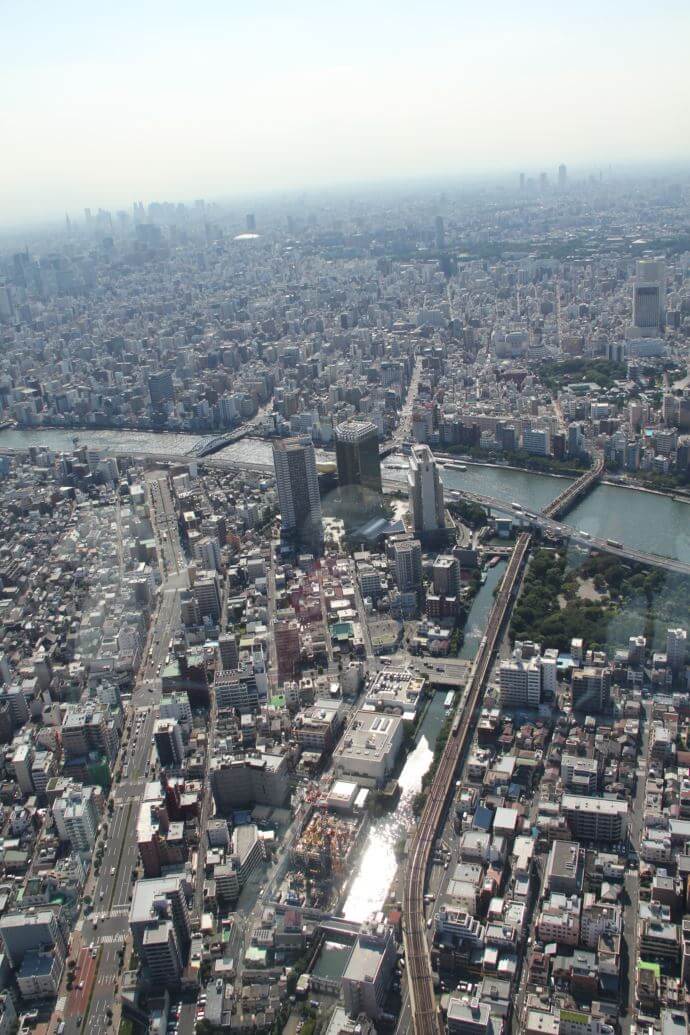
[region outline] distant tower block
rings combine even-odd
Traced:
[[[664,315],[666,282],[666,268],[664,260],[639,259],[636,265],[636,273],[633,291],[633,326],[644,332],[655,332],[663,326]]]

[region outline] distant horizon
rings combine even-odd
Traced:
[[[39,1],[29,5],[9,4],[4,12],[0,124],[6,159],[0,166],[0,226],[17,228],[82,212],[84,208],[128,209],[133,201],[157,198],[223,198],[355,184],[553,169],[562,161],[571,169],[690,162],[690,78],[686,72],[690,6],[680,0],[667,0],[659,13],[640,0],[587,0],[564,10],[544,0],[496,0],[490,9],[464,0],[383,0],[378,4],[356,0],[341,8],[300,0],[290,6],[267,0],[257,10],[234,0],[210,0],[194,7],[178,0],[122,0],[117,6],[94,5],[87,0]]]
[[[169,196],[135,197],[128,200],[88,200],[82,205],[12,222],[0,222],[0,238],[26,231],[32,234],[42,230],[57,231],[66,227],[66,216],[74,226],[84,228],[85,210],[90,209],[94,219],[100,209],[114,215],[122,210],[131,218],[134,205],[141,202],[146,210],[152,204],[181,204],[191,209],[199,199],[209,205],[218,206],[229,212],[234,206],[243,209],[236,214],[241,222],[252,206],[270,208],[287,208],[300,203],[325,204],[332,195],[334,202],[347,200],[348,194],[354,198],[389,194],[393,196],[409,192],[421,198],[426,194],[437,190],[471,194],[481,190],[514,192],[519,197],[519,176],[524,173],[526,180],[537,181],[541,173],[547,173],[549,190],[556,194],[558,166],[566,165],[569,186],[585,182],[591,176],[602,177],[602,181],[615,184],[631,180],[639,182],[661,178],[686,177],[690,183],[690,157],[654,162],[628,161],[570,164],[566,161],[522,167],[508,165],[502,169],[488,168],[464,173],[402,175],[362,180],[347,180],[280,187],[270,186],[212,196],[200,190],[188,196]]]

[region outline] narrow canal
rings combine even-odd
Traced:
[[[409,829],[413,821],[412,804],[415,795],[421,790],[423,777],[432,762],[435,743],[446,716],[444,706],[445,692],[438,692],[433,695],[419,730],[416,744],[406,761],[399,778],[401,797],[395,812],[372,822],[359,862],[358,871],[352,883],[342,910],[345,919],[361,922],[383,906],[397,869],[395,850],[396,843]]]

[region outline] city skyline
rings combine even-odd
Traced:
[[[12,142],[12,159],[0,173],[0,227],[79,213],[84,207],[129,208],[133,200],[230,196],[422,178],[494,176],[546,168],[554,182],[560,161],[570,169],[626,163],[688,162],[687,112],[690,108],[690,87],[683,73],[682,45],[690,25],[690,16],[681,4],[668,4],[663,19],[650,19],[642,4],[585,5],[563,16],[536,2],[515,11],[505,3],[492,10],[492,21],[468,6],[437,2],[418,12],[411,5],[349,8],[346,16],[303,3],[288,17],[274,4],[252,17],[211,3],[201,12],[156,4],[94,12],[80,0],[71,0],[56,17],[46,4],[38,33],[35,12],[8,11],[4,27],[6,54],[1,78],[7,99],[2,118],[5,139]],[[655,129],[653,142],[638,129],[652,118]]]

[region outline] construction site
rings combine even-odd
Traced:
[[[335,910],[345,889],[355,855],[368,826],[368,816],[347,817],[337,816],[321,808],[314,811],[292,849],[290,855],[290,867],[285,876],[284,899],[296,905],[304,905],[325,910]]]

